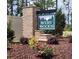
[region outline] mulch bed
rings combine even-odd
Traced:
[[[11,56],[11,59],[43,59],[39,57],[36,57],[36,51],[35,51],[28,46],[29,45],[16,44],[12,44],[12,48],[9,52],[8,50],[8,55]],[[63,40],[65,41],[60,40],[58,41],[61,41],[60,44],[56,45],[48,45],[51,46],[51,47],[53,50],[54,57],[51,59],[72,59],[72,43],[68,43],[68,41]]]

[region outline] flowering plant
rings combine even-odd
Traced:
[[[37,41],[35,37],[33,36],[29,41],[29,45],[31,48],[35,48],[37,44]]]
[[[41,48],[38,52],[39,55],[42,56],[43,59],[51,59],[53,55],[52,50],[53,49],[48,47],[50,46],[44,45],[45,46]]]

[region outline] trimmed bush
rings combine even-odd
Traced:
[[[50,44],[59,44],[58,40],[55,38],[51,38],[49,39],[48,39],[47,43]]]
[[[28,44],[28,38],[23,37],[20,39],[20,43],[24,45],[27,44]]]

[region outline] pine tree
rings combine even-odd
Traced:
[[[54,1],[52,0],[39,0],[39,2],[34,3],[35,6],[40,8],[42,10],[50,8],[48,7],[53,7],[54,5]]]

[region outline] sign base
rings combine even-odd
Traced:
[[[48,41],[48,39],[49,39],[53,36],[50,34],[41,34],[39,38],[38,37],[38,41]]]

